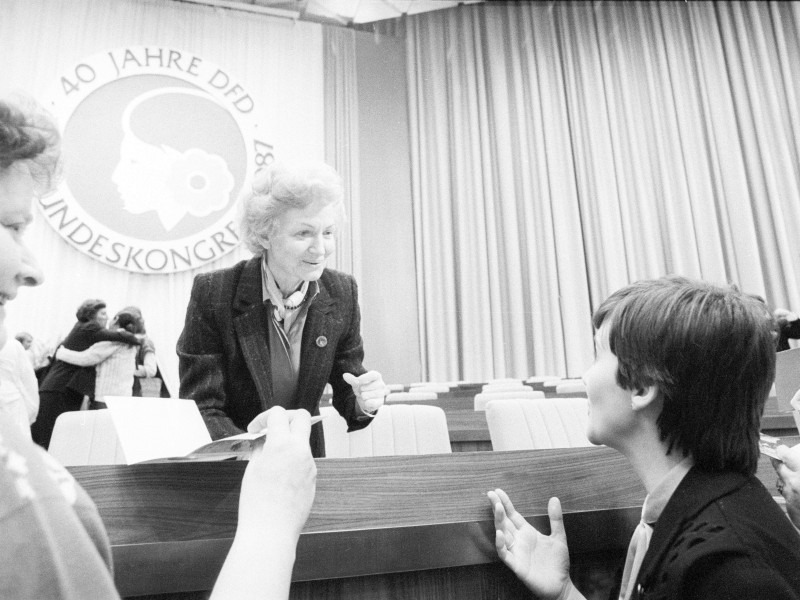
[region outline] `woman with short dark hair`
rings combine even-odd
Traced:
[[[763,302],[738,291],[677,277],[634,283],[612,294],[594,314],[597,352],[595,363],[584,375],[589,402],[588,437],[594,443],[608,445],[626,456],[647,490],[640,523],[631,542],[616,598],[727,599],[800,599],[800,536],[754,473],[757,467],[760,418],[774,377],[775,359],[772,320]],[[497,551],[501,559],[541,598],[583,598],[570,580],[568,553],[559,500],[553,497],[548,507],[552,534],[545,537],[522,518],[502,489],[488,492],[494,509]]]

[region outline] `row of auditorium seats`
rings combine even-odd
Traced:
[[[320,406],[320,414],[324,416],[322,422],[324,431],[327,457],[336,458],[397,455],[438,454],[451,452],[449,433],[445,413],[441,408],[433,406],[396,404],[384,406],[377,414],[370,426],[348,434],[346,422],[332,406]]]
[[[369,427],[348,434],[345,420],[330,406],[321,406],[327,458],[340,458],[397,455],[436,454],[451,452],[450,436],[445,412],[441,407],[416,404],[388,404],[381,409]],[[591,445],[586,437],[587,403],[586,398],[538,398],[492,400],[484,407],[493,450],[512,450],[587,446]],[[66,412],[58,417],[49,450],[63,465],[72,466],[92,464],[125,464],[125,457],[108,410]]]
[[[588,399],[580,397],[566,397],[562,398],[541,398],[530,400],[490,401],[486,407],[486,417],[493,450],[497,451],[546,448],[584,447],[592,445],[586,435],[588,416]]]
[[[489,394],[516,392],[526,392],[521,397],[535,397],[563,395],[585,395],[586,391],[585,385],[581,379],[565,379],[549,376],[537,376],[524,379],[514,379],[510,378],[494,379],[484,382],[453,381],[449,382],[417,382],[409,384],[387,384],[388,391],[387,402],[410,402],[434,400],[438,398],[456,399],[461,398],[473,399],[477,394],[483,394],[484,401],[479,402],[482,411]],[[329,401],[332,394],[331,386],[327,386],[323,395],[323,402]],[[532,391],[538,392],[532,396],[528,393]],[[513,397],[510,393],[507,397]]]
[[[380,411],[370,427],[348,434],[346,423],[331,406],[321,406],[321,414],[328,416],[323,421],[326,443],[326,454],[330,458],[443,453],[450,452],[450,441],[445,410],[439,407],[420,404],[387,403]],[[490,399],[484,407],[492,448],[498,451],[592,446],[586,435],[588,415],[588,400],[584,397],[570,397],[548,398],[542,396],[516,397]]]
[[[520,383],[488,384],[482,387],[482,391],[473,395],[473,408],[477,411],[484,411],[488,402],[492,400],[514,400],[546,398],[545,390],[534,390],[531,386]],[[426,386],[411,386],[408,391],[400,391],[390,392],[386,398],[386,404],[433,401],[445,394],[449,397],[453,396],[454,392],[443,384]],[[572,394],[585,395],[585,385],[579,380],[560,382],[553,390],[554,395],[561,396]],[[472,394],[457,394],[466,399]]]
[[[484,382],[417,382],[409,384],[391,384],[387,386],[390,392],[424,392],[457,394],[466,393],[478,389],[482,392],[509,391],[525,388],[552,393],[580,393],[585,392],[585,386],[582,380],[573,378],[566,379],[557,377],[531,377],[526,379],[495,379]]]
[[[403,404],[436,404],[444,409],[444,417],[462,415],[457,421],[463,424],[464,410],[484,411],[492,450],[512,450],[592,446],[586,436],[588,413],[585,383],[580,379],[568,379],[552,376],[537,376],[525,379],[511,378],[492,379],[484,382],[453,381],[449,382],[434,382],[430,381],[390,385],[390,393],[385,400],[388,407]],[[458,448],[461,442],[454,442]]]
[[[332,406],[321,406],[320,413],[325,417],[322,422],[325,434],[327,457],[336,458],[450,453],[451,448],[446,418],[443,410],[438,407],[422,405],[393,405],[382,408],[369,427],[348,434],[346,422]],[[126,460],[108,409],[85,411],[70,411],[59,416],[55,425],[49,451],[64,466],[76,466],[94,464],[124,464]]]

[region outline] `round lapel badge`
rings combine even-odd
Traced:
[[[316,343],[318,347],[323,348],[327,345],[328,341],[326,337],[324,336],[320,336],[316,338]]]

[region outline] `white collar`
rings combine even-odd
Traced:
[[[283,321],[286,315],[287,311],[294,310],[300,307],[305,300],[309,287],[309,281],[304,281],[297,291],[292,293],[288,298],[284,299],[273,274],[267,263],[267,256],[265,252],[261,261],[262,283],[262,301],[269,299],[275,310],[275,316],[278,321]]]

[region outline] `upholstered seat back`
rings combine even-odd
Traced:
[[[405,392],[391,392],[386,396],[385,401],[387,404],[394,403],[415,402],[436,400],[438,397],[437,393],[428,391],[412,391]]]
[[[441,393],[448,393],[450,390],[450,385],[443,383],[419,383],[411,386],[408,391],[411,392],[430,392],[438,394]]]
[[[560,395],[565,394],[577,394],[586,393],[586,387],[583,381],[579,379],[573,379],[571,380],[562,380],[556,387],[556,393]]]
[[[522,383],[522,379],[516,378],[506,377],[501,378],[495,378],[487,380],[486,383],[488,385],[500,385],[518,383]]]
[[[111,464],[126,464],[126,459],[118,439],[117,432],[108,409],[64,412],[56,420],[48,451],[63,465],[68,466]]]
[[[506,383],[486,384],[482,386],[482,392],[497,392],[521,390],[533,389],[531,387],[526,385],[521,382],[512,382],[510,383]]]
[[[544,398],[544,393],[540,391],[535,391],[527,387],[526,388],[517,390],[496,392],[482,392],[474,396],[474,410],[479,411],[484,411],[488,402],[492,400],[505,400],[509,399],[522,400]]]
[[[586,431],[588,419],[588,402],[587,398],[563,397],[561,398],[542,398],[530,400],[490,401],[486,408],[486,418],[492,444],[494,450],[516,450],[527,449],[580,447],[592,445],[586,437]]]
[[[533,376],[526,379],[524,383],[534,385],[538,384],[540,385],[552,381],[560,381],[562,377],[550,375],[541,375],[539,376]]]
[[[345,420],[331,407],[320,407],[321,414],[325,416],[323,424],[327,457],[332,458],[450,453],[451,449],[445,413],[441,408],[432,406],[395,404],[382,406],[372,423],[363,429],[348,434]]]

